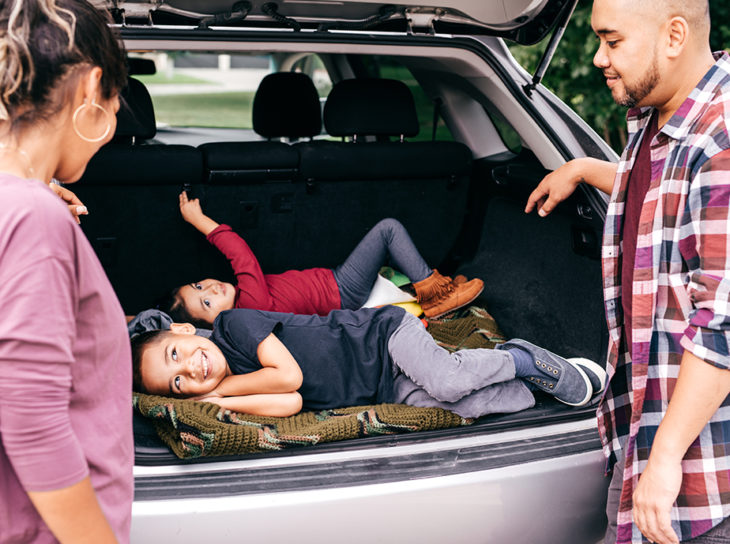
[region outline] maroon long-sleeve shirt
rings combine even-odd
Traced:
[[[340,309],[341,305],[339,290],[332,270],[325,268],[314,268],[302,270],[290,270],[280,274],[264,274],[256,257],[246,242],[232,230],[230,226],[222,224],[207,235],[207,239],[211,243],[229,259],[236,278],[236,288],[235,307],[300,314],[312,314],[327,315],[332,309]]]

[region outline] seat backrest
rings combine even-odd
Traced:
[[[142,84],[130,78],[134,96],[143,100],[128,100],[118,114],[118,128],[112,141],[100,149],[90,161],[82,178],[71,188],[89,209],[89,216],[83,216],[81,225],[101,261],[126,313],[131,314],[150,307],[152,302],[173,286],[201,278],[200,251],[215,262],[218,255],[208,255],[206,243],[196,231],[181,220],[177,196],[185,185],[199,186],[203,179],[202,153],[193,146],[140,143],[154,136],[154,115],[148,93]]]
[[[317,141],[297,144],[301,154],[300,171],[309,196],[297,209],[302,221],[306,215],[325,209],[327,214],[317,217],[325,243],[311,249],[312,260],[337,260],[343,258],[362,234],[385,216],[396,217],[406,226],[431,266],[438,266],[446,257],[459,233],[465,207],[472,160],[472,153],[465,145],[455,142],[410,142],[405,139],[417,135],[419,126],[414,100],[409,88],[401,81],[382,79],[352,79],[338,82],[331,91],[324,108],[324,124],[328,134],[351,141]]]

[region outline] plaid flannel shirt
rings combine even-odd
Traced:
[[[626,463],[618,516],[618,543],[646,542],[632,521],[632,493],[646,465],[654,437],[668,405],[685,350],[718,367],[730,370],[730,56],[717,53],[715,64],[651,143],[651,182],[641,210],[634,271],[632,303],[633,358],[622,346],[623,322],[621,299],[621,236],[628,178],[653,108],[633,109],[628,113],[629,143],[621,158],[606,218],[603,243],[603,277],[605,306],[609,332],[608,371],[610,382],[598,409],[599,432],[610,464],[622,449]],[[683,480],[679,495],[671,511],[672,525],[681,541],[701,535],[730,515],[730,395],[687,451],[682,464]]]

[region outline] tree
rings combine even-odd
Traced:
[[[626,108],[616,105],[613,101],[600,71],[592,65],[592,59],[599,44],[590,26],[592,0],[579,0],[578,4],[542,83],[576,111],[582,117],[619,153],[626,145],[626,126],[625,122]],[[730,49],[730,3],[725,0],[709,0],[712,23],[710,41],[713,50]],[[517,60],[532,74],[547,43],[546,39],[543,43],[528,47],[514,45],[509,47]]]

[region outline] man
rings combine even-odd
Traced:
[[[601,44],[592,62],[602,71],[615,102],[628,107],[629,141],[618,165],[585,157],[571,161],[544,178],[528,199],[526,213],[536,208],[545,217],[583,181],[611,195],[603,241],[604,298],[609,331],[608,367],[610,383],[598,409],[599,429],[609,463],[614,467],[607,508],[609,523],[605,544],[650,541],[665,544],[689,541],[699,543],[730,542],[730,286],[730,58],[726,53],[713,55],[709,47],[709,10],[707,0],[594,0],[591,25]]]

